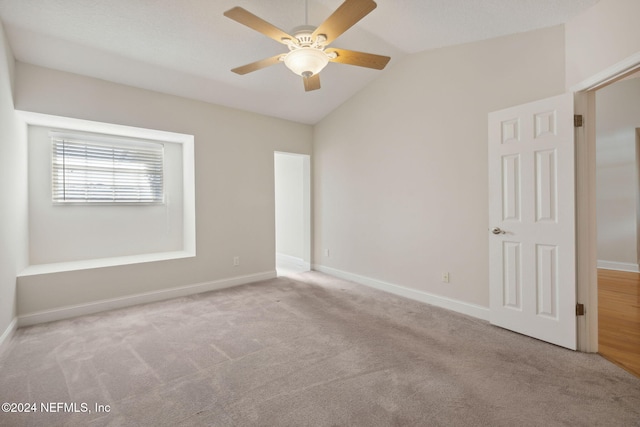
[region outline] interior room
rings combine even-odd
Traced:
[[[0,0],[0,233],[0,425],[636,425],[640,419],[640,379],[629,366],[640,354],[633,346],[623,361],[601,356],[602,308],[638,320],[638,284],[627,284],[619,308],[608,308],[599,298],[599,271],[639,274],[638,123],[634,122],[640,79],[630,77],[640,69],[640,3],[636,0],[441,1],[303,0],[144,1]],[[612,113],[605,103],[618,104],[626,96],[624,113]],[[613,322],[614,336],[629,326]]]

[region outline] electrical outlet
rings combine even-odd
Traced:
[[[233,259],[233,265],[235,266],[239,266],[240,264],[240,258],[239,256],[235,256]]]
[[[450,279],[449,272],[443,272],[441,278],[442,282],[447,283],[449,283]]]

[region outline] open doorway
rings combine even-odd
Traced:
[[[310,270],[311,247],[310,194],[310,155],[280,152],[274,152],[275,209],[276,261],[276,269],[279,276],[294,274]]]
[[[638,207],[639,199],[637,154],[637,128],[640,128],[640,72],[596,91],[596,207],[598,268],[621,271],[640,272],[638,264]]]
[[[627,78],[640,70],[640,58],[632,56],[572,87],[576,117],[585,119],[577,121],[575,150],[576,156],[576,226],[577,270],[577,300],[584,308],[583,315],[578,317],[578,350],[588,352],[599,352],[598,334],[598,265],[596,210],[596,92],[619,81]]]
[[[640,128],[640,73],[634,73],[595,91],[595,158],[596,162],[595,189],[597,236],[598,352],[607,359],[640,377],[640,271],[638,263],[640,248],[639,240],[640,190],[638,170],[639,148],[638,128]]]

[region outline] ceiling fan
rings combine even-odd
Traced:
[[[223,13],[225,16],[259,32],[276,41],[285,45],[289,48],[289,52],[261,60],[232,69],[231,71],[243,75],[282,62],[292,71],[303,78],[305,92],[320,89],[319,73],[329,62],[333,62],[381,70],[389,63],[390,57],[330,47],[327,46],[378,6],[373,0],[345,0],[320,26],[316,27],[306,25],[298,26],[291,31],[292,36],[241,7],[235,7]],[[307,5],[305,2],[305,16]]]

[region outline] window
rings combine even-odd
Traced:
[[[52,202],[60,203],[163,203],[164,199],[163,176],[164,148],[161,143],[139,141],[108,137],[51,133],[52,147]]]

